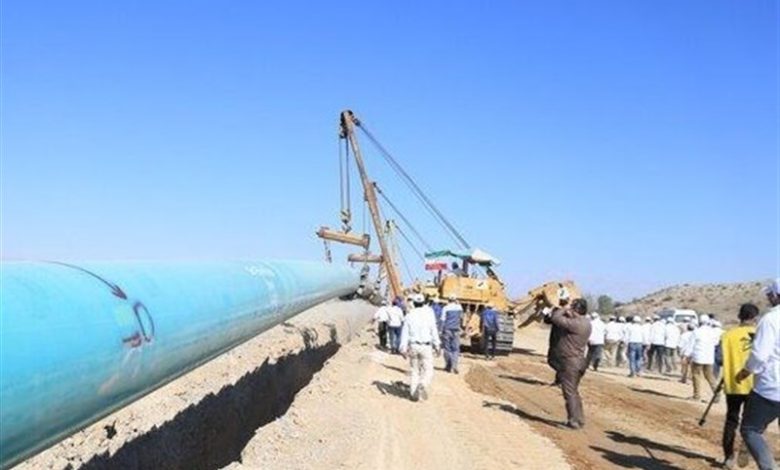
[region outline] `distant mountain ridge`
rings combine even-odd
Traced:
[[[743,303],[750,302],[756,304],[762,312],[770,308],[765,296],[761,292],[762,287],[766,285],[768,281],[754,281],[748,282],[709,284],[685,284],[668,287],[621,305],[616,309],[619,315],[651,315],[665,308],[677,308],[692,309],[699,313],[712,313],[723,322],[731,323],[736,322],[736,316],[740,307]]]

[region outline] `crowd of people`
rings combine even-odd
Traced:
[[[588,313],[588,303],[582,298],[571,299],[564,287],[558,294],[560,305],[544,310],[545,322],[551,324],[548,351],[548,363],[555,371],[555,384],[561,387],[567,414],[567,426],[573,430],[586,426],[579,384],[589,367],[596,371],[603,365],[618,367],[628,364],[628,377],[639,377],[650,370],[667,376],[679,370],[681,383],[692,382],[692,400],[701,401],[704,384],[710,388],[712,401],[718,401],[722,390],[726,398],[727,411],[722,440],[725,469],[746,464],[747,452],[735,452],[735,441],[738,428],[748,450],[761,470],[778,469],[763,433],[769,425],[780,418],[780,278],[769,285],[765,292],[773,309],[761,316],[758,307],[750,303],[742,305],[737,314],[739,325],[726,331],[714,316],[704,314],[686,323],[678,324],[673,317],[610,316],[605,323],[597,312]],[[438,298],[427,299],[420,293],[405,300],[395,299],[391,305],[383,304],[375,314],[380,347],[410,360],[410,397],[413,401],[426,400],[433,376],[433,360],[443,349],[445,371],[458,374],[463,309],[454,296],[445,302]],[[486,358],[493,358],[498,327],[498,313],[489,305],[480,315]]]

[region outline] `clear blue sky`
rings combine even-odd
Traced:
[[[516,294],[546,279],[573,277],[589,291],[627,298],[671,283],[762,279],[778,274],[778,1],[538,2],[104,2],[47,2],[7,0],[2,3],[2,250],[3,258],[105,259],[322,258],[322,246],[312,233],[322,223],[338,225],[337,117],[340,109],[351,107],[395,154],[470,241],[503,259],[502,273]],[[448,240],[415,204],[376,153],[367,152],[369,170],[437,245]]]

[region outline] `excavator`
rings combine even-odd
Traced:
[[[482,352],[486,346],[481,331],[481,313],[489,304],[500,312],[496,350],[497,354],[509,354],[513,348],[515,330],[541,320],[543,310],[559,306],[561,293],[565,290],[571,298],[580,297],[580,291],[572,281],[548,282],[531,290],[521,299],[509,299],[505,285],[496,271],[500,261],[479,248],[472,248],[462,235],[432,202],[412,177],[354,114],[350,109],[340,113],[339,156],[341,190],[340,231],[326,226],[320,227],[316,234],[324,243],[326,261],[332,261],[330,241],[360,247],[363,252],[350,254],[347,261],[354,264],[362,264],[361,286],[358,293],[369,300],[397,299],[402,302],[412,293],[422,293],[429,299],[456,299],[464,309],[462,328],[464,344],[470,345],[471,352]],[[388,197],[378,184],[369,177],[357,134],[358,130],[369,140],[427,211],[457,245],[456,249],[433,250],[423,235]],[[363,192],[363,198],[380,252],[373,254],[370,250],[372,236],[368,233],[354,234],[352,227],[352,213],[350,199],[350,153],[354,159]],[[422,281],[413,276],[399,247],[398,235],[424,260],[426,271],[435,273],[432,280]],[[401,278],[399,261],[406,267],[410,280],[405,287]],[[381,196],[387,210],[392,211],[397,218],[385,218],[379,200]],[[406,233],[407,229],[427,250],[424,254]],[[371,283],[369,266],[376,264],[379,268],[375,280]],[[403,231],[399,220],[405,225]]]

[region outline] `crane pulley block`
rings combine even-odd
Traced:
[[[370,234],[365,234],[359,235],[350,233],[340,232],[323,226],[316,232],[317,236],[323,239],[359,246],[365,249],[368,249],[370,242]]]

